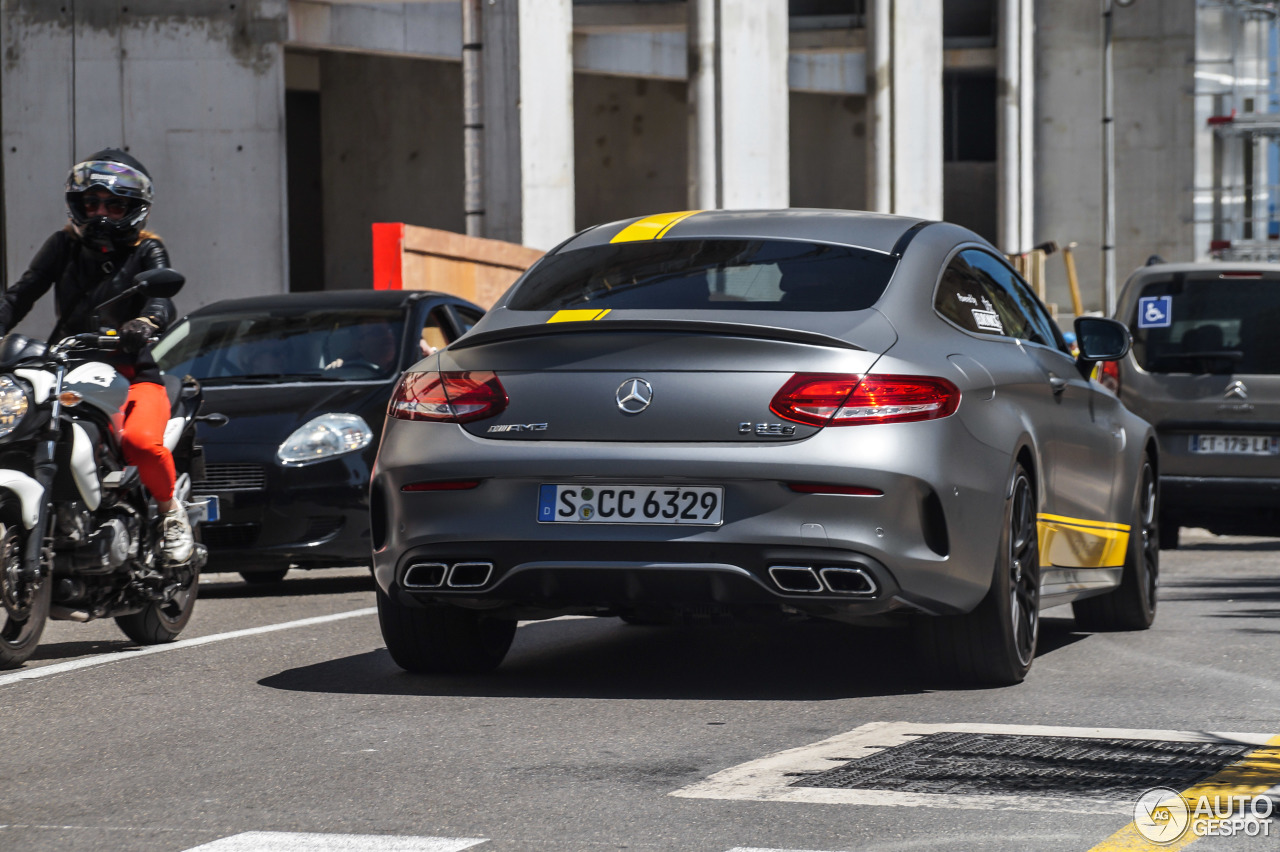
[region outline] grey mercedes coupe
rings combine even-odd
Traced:
[[[1154,618],[1158,577],[1157,445],[1152,429],[1091,377],[1095,363],[1125,356],[1131,339],[1124,325],[1098,316],[1075,321],[1081,354],[1073,359],[1050,314],[998,251],[977,235],[953,224],[858,212],[789,209],[773,211],[687,211],[600,225],[581,232],[538,260],[466,336],[405,372],[392,397],[371,483],[370,508],[380,626],[394,662],[413,673],[492,670],[506,655],[518,621],[580,613],[650,623],[693,617],[821,618],[853,623],[904,622],[936,677],[978,683],[1017,683],[1027,675],[1036,651],[1041,609],[1070,602],[1083,630],[1144,629]]]

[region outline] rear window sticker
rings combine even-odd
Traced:
[[[974,296],[965,294],[957,293],[956,295],[956,299],[961,302],[977,306],[977,300]]]
[[[1138,304],[1138,328],[1151,328],[1170,327],[1172,323],[1172,296],[1152,296],[1150,297],[1140,297]]]
[[[978,328],[984,330],[988,330],[1003,334],[1004,330],[1000,317],[995,312],[991,311],[974,308],[971,313]]]

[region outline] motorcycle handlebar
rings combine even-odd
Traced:
[[[118,335],[104,335],[92,332],[87,332],[74,335],[64,339],[55,347],[59,351],[65,351],[79,345],[106,350],[114,350],[120,348],[122,341]]]

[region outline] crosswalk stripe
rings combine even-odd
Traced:
[[[349,835],[273,832],[245,832],[189,849],[185,852],[459,852],[486,842],[487,838],[459,838],[374,835]]]

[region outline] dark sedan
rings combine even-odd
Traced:
[[[368,525],[368,484],[389,397],[402,370],[466,332],[484,313],[478,306],[447,294],[419,291],[329,291],[228,300],[206,306],[178,322],[154,348],[159,364],[168,374],[196,376],[205,390],[204,411],[227,415],[227,425],[200,427],[206,472],[193,483],[193,494],[217,497],[219,519],[202,527],[210,558],[206,571],[238,571],[248,582],[276,582],[292,567],[313,568],[369,563],[371,549]]]

